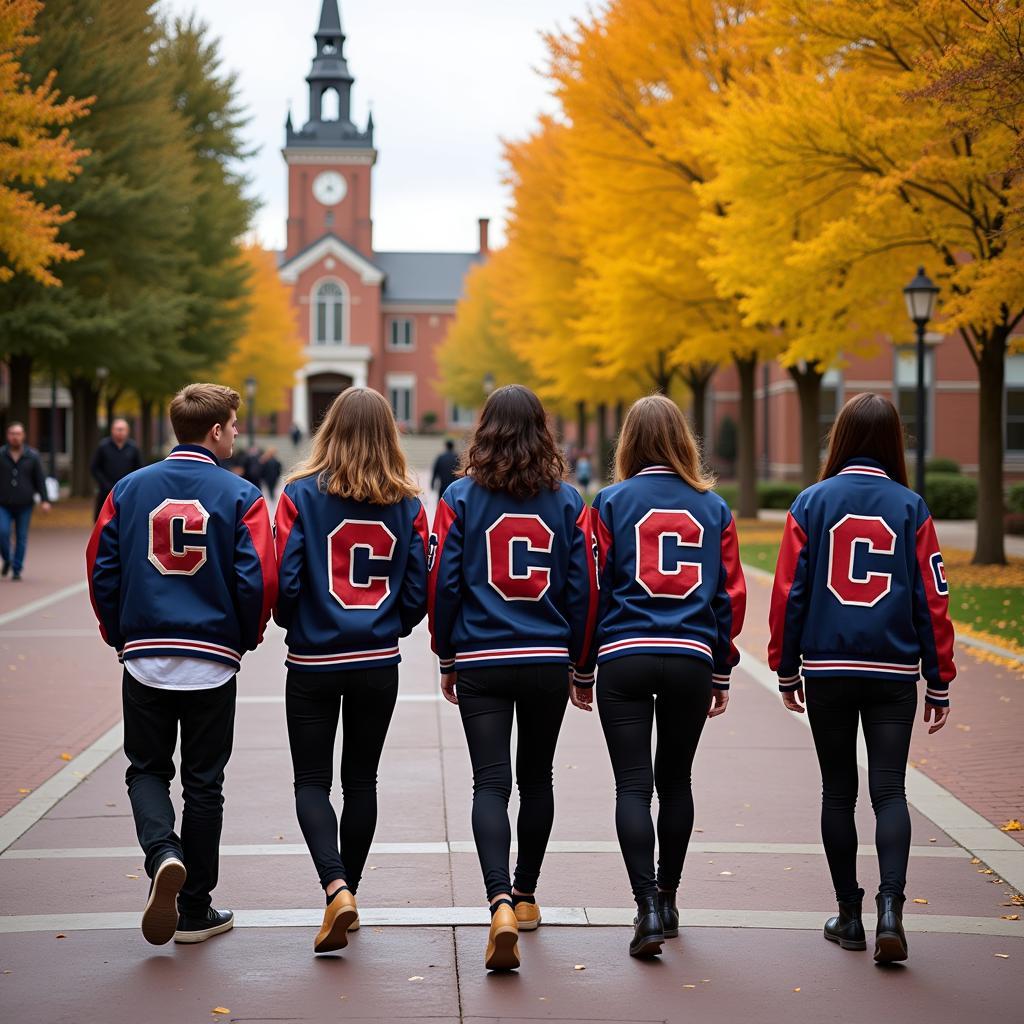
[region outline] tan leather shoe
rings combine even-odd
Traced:
[[[529,931],[536,930],[539,925],[542,921],[541,909],[537,903],[519,902],[514,905],[514,910],[518,925],[519,931]]]
[[[343,888],[331,901],[325,909],[323,923],[314,943],[314,953],[329,952],[345,948],[348,943],[347,933],[353,922],[358,920],[358,912],[354,896],[347,888]]]
[[[492,915],[485,958],[485,966],[487,970],[510,970],[518,968],[520,964],[518,945],[518,934],[519,928],[516,915],[509,901],[502,900]]]

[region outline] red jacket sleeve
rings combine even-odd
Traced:
[[[574,677],[577,686],[592,687],[594,680],[593,664],[591,659],[598,601],[597,560],[590,507],[580,499],[581,503],[574,525],[566,587],[567,618],[570,628],[570,642],[569,657],[574,666]]]
[[[734,519],[727,509],[728,522],[721,534],[721,567],[718,587],[713,603],[718,630],[717,642],[715,646],[712,682],[715,688],[728,690],[732,668],[739,662],[739,653],[735,644],[735,639],[741,631],[744,623],[746,604],[746,585],[741,566],[737,533]]]
[[[795,690],[800,686],[801,636],[807,610],[808,578],[807,534],[792,510],[787,517],[777,562],[769,613],[770,640],[768,650],[769,667],[778,674],[780,690],[785,691]]]
[[[428,562],[428,615],[433,649],[439,659],[442,673],[453,671],[456,652],[452,640],[452,631],[457,620],[461,602],[462,546],[463,540],[462,527],[452,506],[442,497],[437,506],[429,545]]]
[[[921,670],[927,684],[926,701],[937,706],[949,706],[949,685],[956,675],[956,667],[953,660],[954,634],[948,611],[949,597],[943,562],[932,518],[929,514],[916,531],[916,551],[918,572],[914,593],[914,615],[921,651]]]
[[[421,502],[416,501],[418,508],[412,524],[409,551],[404,579],[401,588],[400,608],[402,636],[407,636],[422,619],[427,609],[427,562],[429,546],[429,528],[425,510]]]
[[[249,507],[242,517],[236,530],[235,569],[235,592],[242,640],[245,650],[254,650],[262,640],[264,632],[277,598],[278,580],[274,538],[265,501],[261,494]]]

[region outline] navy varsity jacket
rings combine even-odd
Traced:
[[[276,597],[277,572],[271,527],[264,498],[253,485],[221,468],[210,451],[199,445],[179,445],[161,462],[142,468],[117,482],[104,503],[87,547],[87,565],[91,599],[103,639],[125,659],[152,656],[181,656],[212,660],[238,668],[243,653],[259,645]]]
[[[603,489],[595,498],[592,515],[597,544],[600,593],[595,656],[597,664],[633,654],[676,654],[699,658],[711,663],[713,687],[728,689],[731,669],[740,660],[734,641],[743,626],[746,602],[746,586],[740,563],[735,523],[727,505],[715,492],[698,492],[668,467],[651,465],[629,479]],[[595,660],[593,654],[580,673],[579,685],[585,685]]]
[[[563,481],[556,490],[545,490],[533,498],[521,499],[480,486],[467,476],[450,484],[438,505],[431,539],[429,609],[433,646],[444,672],[478,666],[533,663],[576,663],[585,659],[591,642],[596,608],[596,569],[588,509],[576,489]]]
[[[948,613],[948,586],[931,514],[919,495],[889,478],[879,463],[861,457],[847,464],[840,473],[801,492],[789,512],[779,554],[770,609],[769,665],[780,676],[780,691],[797,690],[802,675],[808,678],[853,677],[916,681],[922,674],[927,682],[926,701],[938,706],[948,706],[948,687],[956,673],[953,657],[954,634]]]
[[[398,639],[407,635],[426,613],[426,557],[428,530],[426,515],[419,498],[407,498],[393,505],[377,505],[323,493],[313,475],[287,483],[278,505],[275,522],[280,584],[274,619],[287,630],[287,666],[293,670],[323,672],[387,666],[400,662]]]

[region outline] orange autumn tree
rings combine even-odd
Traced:
[[[19,271],[48,286],[61,284],[49,268],[55,262],[77,259],[82,253],[58,240],[59,228],[75,214],[37,200],[33,192],[50,181],[69,181],[80,171],[79,161],[88,151],[76,148],[66,127],[87,113],[92,100],[62,99],[54,84],[56,72],[52,70],[38,87],[32,88],[18,58],[36,40],[31,33],[37,15],[43,6],[41,0],[0,0],[0,281],[8,280]]]
[[[248,310],[244,329],[229,358],[218,370],[218,379],[244,394],[246,377],[256,378],[258,411],[262,414],[280,411],[286,406],[286,393],[291,387],[295,373],[302,364],[302,343],[288,289],[279,278],[274,254],[257,245],[247,245],[242,252],[242,259],[249,269],[250,294],[246,300]]]

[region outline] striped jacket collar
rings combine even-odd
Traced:
[[[201,445],[185,444],[175,446],[165,459],[170,460],[183,460],[195,462],[205,462],[216,466],[219,465],[218,461],[210,451]]]
[[[838,475],[851,475],[851,474],[872,476],[889,479],[888,475],[879,463],[872,459],[860,457],[851,460],[846,463],[840,471]]]
[[[676,475],[675,471],[669,467],[660,465],[646,467],[638,472],[636,475],[650,475],[654,474],[669,475]]]

